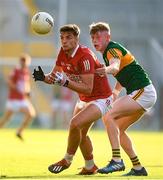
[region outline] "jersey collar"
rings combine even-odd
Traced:
[[[71,56],[72,59],[75,55],[79,47],[79,43],[73,52]]]

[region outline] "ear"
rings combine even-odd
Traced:
[[[106,37],[107,41],[110,41],[110,36],[107,32]]]

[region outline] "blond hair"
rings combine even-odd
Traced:
[[[110,27],[108,23],[104,22],[96,22],[98,23],[93,23],[89,26],[90,30],[90,34],[94,34],[99,31],[107,31],[110,36]]]
[[[21,60],[19,61],[26,61],[24,62],[28,65],[30,65],[31,61],[31,56],[30,55],[26,53],[23,53],[21,54],[19,59]]]

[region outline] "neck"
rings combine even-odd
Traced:
[[[74,55],[76,52],[79,45],[77,44],[74,48],[66,51],[65,52],[68,57],[70,57],[74,56]]]
[[[73,53],[75,49],[73,49],[65,51],[65,53],[68,57],[72,57],[71,56]]]

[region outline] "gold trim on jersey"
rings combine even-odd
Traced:
[[[134,57],[130,54],[128,52],[126,55],[121,58],[120,70],[121,70],[125,67],[130,64],[134,61]]]
[[[119,54],[117,54],[117,52],[113,49],[109,49],[110,54],[115,58],[118,58],[119,60]]]
[[[135,100],[139,98],[144,91],[144,88],[141,89],[131,98]]]

